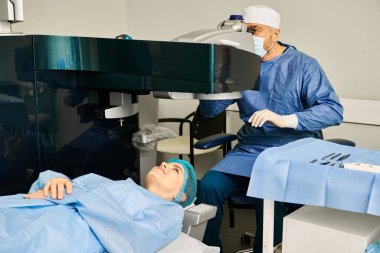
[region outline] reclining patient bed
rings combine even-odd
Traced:
[[[183,226],[182,231],[178,238],[170,243],[162,249],[157,252],[160,253],[175,253],[179,252],[184,253],[217,253],[221,250],[217,247],[211,247],[206,245],[201,242],[203,238],[204,233],[208,220],[214,217],[216,213],[216,207],[204,204],[201,204],[196,206],[188,208],[185,211]]]

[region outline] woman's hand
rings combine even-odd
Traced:
[[[53,178],[49,180],[48,180],[44,187],[44,189],[42,190],[37,191],[30,194],[25,195],[24,198],[31,199],[39,199],[48,197],[50,193],[51,194],[51,198],[54,199],[63,199],[65,189],[66,187],[66,193],[71,195],[72,191],[72,184],[70,180],[65,178]]]
[[[38,190],[38,191],[25,195],[24,196],[25,199],[43,199],[46,197],[43,194],[43,190]]]

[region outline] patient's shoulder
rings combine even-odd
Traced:
[[[90,190],[97,188],[100,186],[114,182],[116,182],[112,180],[107,178],[93,173],[89,173],[89,174],[84,175],[74,179],[73,181],[74,185],[74,187],[79,187],[83,189]]]

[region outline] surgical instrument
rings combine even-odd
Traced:
[[[330,160],[332,160],[340,156],[342,154],[340,153],[339,153],[335,155],[330,158]]]
[[[325,159],[335,154],[336,153],[332,153],[323,157],[321,158],[324,159]]]
[[[346,154],[348,155],[345,155],[339,158],[337,161],[342,161],[346,159],[350,156],[350,154]]]

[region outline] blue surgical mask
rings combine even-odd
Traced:
[[[274,44],[273,42],[272,44],[268,50],[266,50],[264,49],[264,45],[265,39],[272,35],[272,33],[265,37],[262,37],[253,35],[254,45],[254,53],[262,57],[271,49]]]
[[[264,43],[265,39],[264,37],[254,36],[253,35],[254,49],[254,53],[262,57],[267,53],[267,50],[264,49]]]

